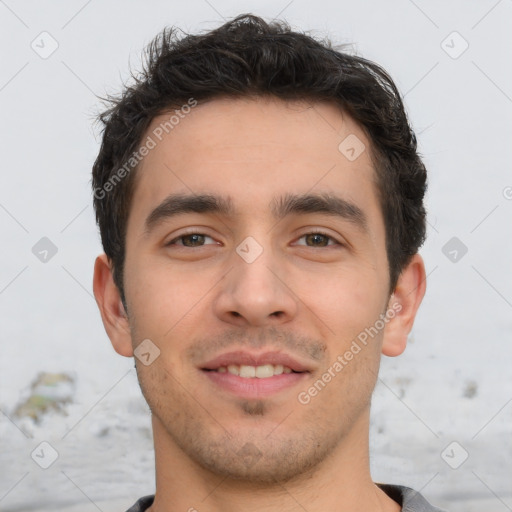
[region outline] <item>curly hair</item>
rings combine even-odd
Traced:
[[[416,137],[409,123],[399,91],[386,71],[371,61],[342,51],[327,39],[319,41],[306,34],[293,31],[285,21],[266,22],[261,17],[243,13],[212,31],[197,35],[186,34],[180,39],[175,27],[166,27],[146,46],[142,71],[137,75],[132,74],[134,84],[125,86],[120,95],[101,99],[107,103],[105,110],[97,116],[103,127],[101,147],[93,166],[92,179],[95,212],[104,250],[112,265],[114,281],[125,304],[123,281],[127,221],[134,189],[137,166],[135,161],[132,171],[125,166],[137,150],[153,118],[193,99],[199,102],[221,97],[273,96],[285,100],[331,101],[354,119],[367,135],[371,143],[370,153],[376,173],[379,203],[385,224],[390,290],[394,289],[400,273],[425,240],[426,214],[423,201],[426,190],[426,169],[417,150]]]

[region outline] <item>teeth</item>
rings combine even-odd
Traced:
[[[239,365],[229,365],[226,367],[219,367],[216,371],[220,373],[228,373],[245,378],[267,378],[285,373],[286,374],[292,373],[291,369],[282,365],[277,365],[267,364],[259,366]]]
[[[264,365],[256,367],[254,372],[256,377],[259,378],[265,378],[272,377],[274,374],[274,369],[273,365],[267,364],[268,365]]]
[[[227,371],[231,374],[235,375],[239,375],[239,367],[235,365],[230,365],[227,367]]]
[[[256,368],[252,366],[241,365],[239,369],[239,376],[241,377],[248,378],[252,378],[256,376]]]
[[[283,365],[275,365],[274,368],[274,375],[278,375],[283,373],[284,369]]]

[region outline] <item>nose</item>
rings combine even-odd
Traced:
[[[243,259],[236,251],[233,255],[233,267],[219,284],[218,293],[214,302],[215,315],[223,321],[240,327],[280,325],[290,321],[297,313],[297,298],[292,290],[292,283],[287,283],[285,267],[274,259],[271,250],[264,250],[254,261]]]

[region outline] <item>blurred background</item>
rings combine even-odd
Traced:
[[[374,395],[371,431],[372,473],[375,481],[408,485],[423,493],[430,501],[453,512],[512,510],[512,271],[512,159],[512,2],[508,0],[403,0],[350,2],[343,0],[240,1],[214,0],[165,1],[77,0],[68,1],[0,0],[0,78],[1,140],[0,233],[4,241],[0,254],[0,511],[123,511],[142,495],[155,492],[150,415],[138,387],[133,360],[116,355],[105,333],[92,293],[93,260],[102,250],[93,214],[90,172],[99,147],[100,131],[93,121],[101,106],[97,96],[118,92],[132,69],[139,70],[142,48],[166,25],[176,25],[186,32],[208,31],[242,12],[286,20],[295,28],[339,44],[351,44],[351,51],[382,64],[400,87],[429,172],[429,236],[422,250],[428,271],[427,292],[405,354],[395,359],[383,358],[379,382]]]

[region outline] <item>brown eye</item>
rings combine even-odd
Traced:
[[[200,234],[191,234],[181,237],[183,244],[184,245],[188,247],[195,247],[199,245],[199,246],[204,244],[204,242],[205,236]]]
[[[314,246],[321,247],[327,246],[329,241],[329,237],[326,236],[321,234],[316,233],[314,234],[310,234],[306,235],[306,239],[307,243],[309,243]]]
[[[340,245],[335,239],[328,235],[320,232],[314,232],[306,234],[299,238],[299,240],[305,239],[305,243],[299,243],[299,245],[305,245],[309,247],[320,247],[318,248],[326,247],[330,245]]]
[[[182,235],[172,240],[167,244],[168,246],[175,245],[187,247],[192,248],[197,247],[201,247],[205,244],[206,239],[214,240],[208,236],[201,233],[190,233],[188,234]]]

